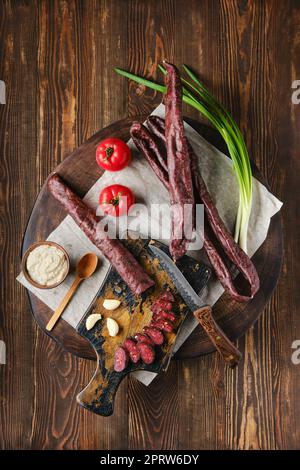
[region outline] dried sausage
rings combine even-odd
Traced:
[[[139,342],[143,342],[149,344],[151,346],[153,346],[155,344],[154,342],[148,335],[140,333],[136,333],[134,337],[135,340],[139,343]]]
[[[240,294],[235,288],[230,271],[206,232],[204,234],[204,248],[220,282],[226,291],[230,293],[231,297],[238,301],[247,301],[251,299],[259,289],[260,282],[257,271],[251,260],[235,241],[231,234],[227,229],[218,212],[212,200],[208,190],[198,168],[197,158],[190,143],[187,141],[190,156],[193,179],[195,202],[199,204],[203,203],[205,208],[205,212],[208,222],[220,244],[227,256],[248,281],[250,285],[251,292],[250,296]],[[161,118],[157,116],[150,116],[147,121],[147,125],[150,130],[159,140],[161,145],[166,144],[165,131],[165,121]]]
[[[172,303],[170,302],[158,299],[152,304],[151,309],[153,313],[155,313],[161,310],[170,311],[172,310]]]
[[[140,357],[140,353],[137,347],[137,346],[136,342],[129,338],[125,340],[123,344],[123,347],[128,353],[131,361],[135,364],[139,361]]]
[[[163,155],[158,146],[156,141],[153,136],[146,127],[142,124],[138,122],[134,122],[130,129],[130,133],[133,140],[136,146],[146,158],[148,162],[155,172],[158,168],[161,175],[160,178],[164,184],[168,184],[168,170],[166,161]]]
[[[188,244],[192,237],[193,226],[192,207],[194,203],[193,187],[189,152],[185,135],[182,113],[182,88],[180,76],[177,69],[174,65],[164,61],[164,64],[167,71],[165,82],[166,82],[165,109],[165,131],[167,154],[167,160],[169,179],[169,191],[172,210],[171,225],[171,238],[169,248],[171,254],[174,260],[178,260],[187,252]],[[190,213],[185,216],[185,212],[189,204],[190,208]]]
[[[161,300],[170,302],[174,302],[175,300],[175,299],[172,293],[168,288],[163,294],[159,296],[159,300]]]
[[[140,342],[142,343],[137,343],[137,346],[139,350],[141,357],[142,361],[147,365],[149,365],[153,363],[155,358],[155,353],[153,347],[146,343]]]
[[[174,313],[170,311],[167,312],[163,310],[159,310],[153,314],[153,320],[163,319],[167,320],[171,322],[174,322],[176,319],[176,317]]]
[[[151,326],[146,326],[145,328],[144,326],[144,331],[149,338],[153,341],[155,345],[162,345],[164,341],[164,337],[162,332],[156,328],[150,327]]]
[[[173,326],[169,321],[161,319],[157,320],[155,320],[151,321],[150,326],[153,327],[154,327],[162,331],[164,331],[170,333],[173,331]]]
[[[122,372],[126,367],[128,363],[128,356],[126,350],[121,347],[118,347],[115,352],[114,363],[114,370],[117,372]]]

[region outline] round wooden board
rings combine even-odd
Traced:
[[[230,299],[228,295],[224,294],[213,308],[214,316],[220,326],[233,341],[242,335],[255,323],[268,301],[276,285],[280,272],[282,260],[283,248],[281,217],[279,212],[272,218],[267,239],[254,256],[253,260],[260,276],[261,286],[259,291],[253,300],[246,304],[240,304]],[[73,189],[82,197],[102,174],[102,170],[98,167],[95,161],[95,150],[99,141],[109,136],[117,137],[127,141],[129,137],[129,128],[134,120],[144,121],[145,115],[118,121],[95,134],[86,142],[78,148],[55,169]],[[27,225],[22,244],[22,255],[31,244],[37,241],[44,240],[57,226],[66,215],[49,193],[45,183],[37,198]],[[95,354],[91,345],[83,338],[65,321],[61,319],[49,334],[44,328],[53,312],[31,293],[28,291],[32,313],[39,326],[65,349],[71,353],[84,358],[95,359]],[[214,351],[214,348],[201,328],[198,326],[174,357],[179,359],[191,358]],[[187,122],[191,125],[205,138],[223,152],[227,154],[226,146],[215,130],[196,121],[186,118]],[[256,178],[267,185],[257,168],[253,166],[253,171]],[[242,279],[237,278],[237,284],[242,285]]]

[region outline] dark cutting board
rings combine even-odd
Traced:
[[[220,326],[231,339],[235,340],[246,332],[256,321],[266,305],[276,285],[280,273],[283,249],[281,217],[279,212],[272,218],[267,239],[257,252],[253,258],[254,263],[260,276],[261,286],[254,299],[246,304],[237,303],[224,294],[213,308],[214,316]],[[102,170],[98,167],[95,161],[95,151],[99,141],[109,136],[117,137],[127,141],[129,137],[129,128],[134,120],[145,120],[145,115],[118,121],[98,132],[66,158],[56,169],[63,178],[82,197],[102,174]],[[46,239],[50,232],[55,229],[65,216],[65,212],[54,200],[44,184],[37,198],[28,222],[23,239],[21,255],[33,242]],[[68,351],[85,358],[95,359],[95,353],[90,343],[76,332],[67,322],[61,319],[49,335]],[[213,351],[213,346],[199,325],[177,353],[174,358],[192,358]],[[196,121],[186,118],[187,122],[205,138],[223,152],[228,153],[225,145],[219,135],[215,130]],[[46,306],[32,294],[28,292],[32,313],[39,326],[45,331],[45,327],[52,313],[50,309]],[[267,186],[266,182],[256,167],[253,165],[254,176]],[[242,279],[237,278],[237,284],[242,286]]]
[[[172,351],[177,336],[189,311],[169,276],[160,265],[159,261],[148,248],[149,240],[132,240],[128,238],[124,243],[139,261],[151,278],[155,280],[155,287],[139,296],[134,296],[126,284],[114,269],[110,269],[106,278],[100,289],[96,298],[90,308],[77,326],[77,331],[91,343],[97,354],[97,368],[91,381],[77,397],[78,402],[87,409],[101,415],[108,416],[113,413],[115,395],[120,383],[128,373],[141,370],[157,373],[167,368],[172,357]],[[151,306],[160,294],[164,293],[169,288],[175,299],[172,309],[175,315],[174,331],[170,333],[164,333],[165,340],[162,346],[155,347],[155,361],[149,365],[144,364],[141,360],[136,364],[130,362],[122,372],[115,372],[114,367],[114,357],[116,349],[123,344],[126,338],[132,338],[137,333],[143,333],[143,327],[150,324],[152,317]],[[178,262],[178,266],[189,280],[200,296],[210,277],[210,269],[205,265],[185,256]],[[119,326],[118,336],[110,337],[106,326],[106,318],[112,318],[116,320]],[[104,310],[103,303],[106,298],[120,299],[121,305],[114,311]],[[102,317],[91,330],[86,330],[86,320],[89,314],[100,313]],[[150,241],[169,254],[167,247],[156,241]]]

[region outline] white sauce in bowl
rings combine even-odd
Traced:
[[[55,246],[45,244],[37,247],[32,250],[27,257],[26,266],[27,271],[31,279],[41,285],[46,286],[50,286],[59,283],[64,277],[68,268],[68,263],[65,255],[62,250]]]

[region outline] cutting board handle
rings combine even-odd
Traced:
[[[88,385],[76,397],[79,404],[90,411],[103,416],[109,416],[113,414],[115,396],[120,383],[124,377],[124,375],[113,371],[108,374],[108,376],[103,377],[100,367],[99,357],[97,354],[97,366],[94,375]]]
[[[212,308],[207,305],[193,312],[195,316],[218,351],[223,358],[226,363],[230,365],[232,368],[236,366],[241,358],[241,354],[240,352],[229,339],[226,335],[217,324],[214,319],[212,315]]]

